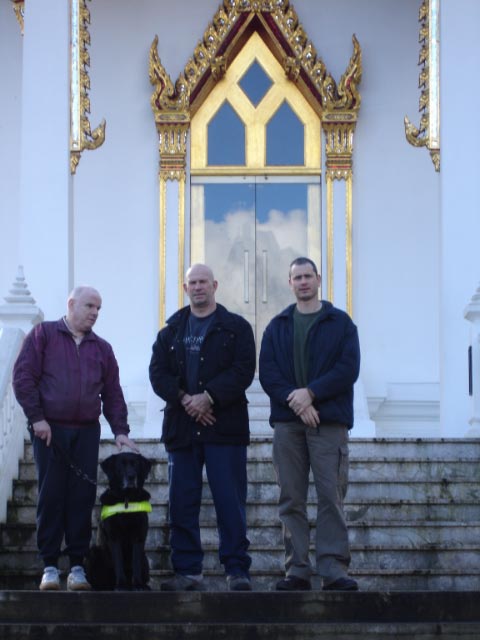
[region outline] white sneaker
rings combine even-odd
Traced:
[[[53,566],[47,566],[44,570],[39,588],[41,590],[59,590],[60,588],[59,570]]]
[[[70,591],[82,591],[91,590],[91,586],[87,580],[85,574],[84,567],[77,565],[72,567],[67,580],[67,589]]]

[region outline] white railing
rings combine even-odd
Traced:
[[[0,522],[6,522],[7,505],[12,493],[12,480],[18,477],[19,460],[23,455],[26,433],[26,419],[14,396],[12,385],[12,373],[14,364],[25,335],[32,327],[43,319],[43,312],[35,305],[35,301],[30,294],[23,273],[23,267],[20,266],[8,296],[4,298],[6,304],[0,305]]]
[[[27,434],[26,429],[26,418],[15,399],[12,386],[12,374],[13,366],[23,340],[24,333],[21,329],[3,328],[0,332],[0,522],[6,522],[7,504],[12,492],[12,480],[18,477],[18,464],[24,450],[24,440]]]

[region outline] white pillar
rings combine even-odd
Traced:
[[[472,323],[470,331],[471,363],[471,416],[469,421],[470,425],[469,436],[476,437],[480,436],[480,287],[479,285],[464,313],[466,319]]]
[[[475,106],[480,100],[480,86],[475,82],[480,64],[480,43],[477,32],[480,21],[480,3],[476,0],[441,1],[440,29],[441,107],[441,196],[440,333],[440,416],[442,436],[463,436],[469,431],[470,405],[468,390],[468,362],[469,328],[463,317],[463,309],[480,277],[480,218],[478,211],[480,196],[478,173],[478,141],[480,137],[480,123],[475,114]]]
[[[0,153],[0,291],[5,291],[10,284],[15,267],[18,263],[18,233],[20,174],[20,125],[21,115],[18,108],[21,103],[22,69],[22,52],[23,42],[20,26],[15,16],[12,3],[4,1],[0,3],[0,72],[1,84],[0,115],[1,128]]]
[[[179,262],[180,231],[179,226],[179,212],[180,190],[184,186],[179,180],[166,180],[165,187],[165,227],[160,229],[160,243],[166,255],[161,257],[160,263],[165,265],[165,274],[160,273],[160,277],[164,282],[164,311],[166,320],[184,304],[179,293],[179,277],[183,278],[183,274],[180,274],[181,266]],[[141,437],[160,437],[162,428],[164,401],[155,394],[148,382],[145,423],[141,432]],[[164,242],[161,234],[165,234]],[[159,188],[162,189],[162,183]]]
[[[21,180],[19,258],[29,276],[31,286],[41,300],[47,318],[57,318],[64,310],[68,293],[73,284],[71,179],[69,157],[70,113],[70,3],[66,0],[25,0],[25,20],[23,66],[21,153]]]

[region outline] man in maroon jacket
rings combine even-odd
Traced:
[[[120,449],[123,444],[137,451],[135,444],[128,436],[127,409],[120,383],[118,366],[111,345],[91,331],[101,307],[101,298],[98,291],[90,287],[77,287],[68,298],[66,316],[57,321],[39,323],[26,337],[13,371],[13,385],[16,397],[28,420],[38,477],[37,542],[41,558],[45,567],[40,586],[40,590],[58,590],[60,586],[58,564],[63,537],[66,545],[65,553],[70,559],[70,572],[66,583],[69,590],[87,590],[91,587],[85,577],[83,561],[89,547],[91,535],[91,517],[95,499],[100,436],[99,418],[102,410],[115,436],[116,444]]]

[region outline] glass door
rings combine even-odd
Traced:
[[[293,177],[250,176],[246,177],[210,178],[192,177],[191,198],[191,263],[204,262],[211,267],[219,283],[216,299],[230,310],[243,316],[252,324],[258,349],[265,327],[271,318],[294,301],[288,285],[288,272],[291,261],[300,256],[309,256],[321,269],[321,216],[320,177],[298,176]]]

